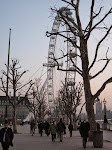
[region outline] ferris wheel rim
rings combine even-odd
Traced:
[[[53,67],[55,67],[55,65],[53,59],[55,52],[54,54],[55,50],[57,36],[55,33],[55,35],[51,35],[50,38],[49,46],[48,55],[48,59],[47,63],[48,61],[47,65],[49,65],[47,68],[47,77],[51,72],[51,75],[49,79],[48,80],[47,87],[48,97],[48,101],[49,105],[51,102],[53,105],[54,101],[54,93],[53,89],[54,91],[53,82]],[[57,15],[54,20],[52,28],[51,33],[54,33],[59,31],[60,23],[61,25],[61,20],[59,16]],[[65,9],[64,7],[61,9]],[[51,104],[50,108],[52,106]],[[67,11],[69,12],[68,9]],[[50,65],[51,63],[51,67]],[[71,16],[71,13],[70,14]],[[75,75],[76,77],[76,74]],[[51,97],[53,98],[50,98]]]

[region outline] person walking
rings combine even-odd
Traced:
[[[35,132],[35,124],[34,120],[31,120],[30,125],[30,131],[32,135],[32,137]]]
[[[88,137],[88,133],[90,129],[90,126],[89,121],[88,123],[86,116],[83,122],[82,121],[80,126],[79,129],[80,133],[83,140],[83,147],[86,148],[87,139]]]
[[[44,128],[44,125],[42,121],[38,124],[38,125],[40,136],[42,136]]]
[[[12,130],[12,121],[10,121],[10,127]]]
[[[47,136],[49,136],[49,129],[50,125],[47,120],[45,123],[45,125],[44,129]]]
[[[50,126],[49,129],[49,133],[51,133],[52,141],[53,142],[55,142],[57,129],[56,124],[56,122],[54,120],[53,122]]]
[[[3,150],[9,150],[9,147],[12,146],[13,148],[13,143],[12,142],[14,135],[11,128],[8,127],[8,120],[5,120],[4,126],[5,127],[1,129],[0,132],[0,140]]]
[[[72,137],[73,125],[71,120],[70,123],[68,126],[69,131],[70,135],[70,137]]]
[[[64,120],[64,137],[66,137],[66,122]]]
[[[59,135],[60,141],[61,143],[63,140],[63,133],[66,127],[62,120],[62,118],[60,118],[60,120],[57,125],[57,130]]]

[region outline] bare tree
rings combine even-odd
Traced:
[[[3,77],[5,76],[6,78],[7,76],[7,75],[6,71],[3,71],[3,75],[4,76],[0,78],[1,80],[2,86],[0,88],[5,94],[6,92],[6,96],[8,96],[9,103],[12,105],[13,111],[13,132],[16,133],[17,133],[17,129],[16,122],[17,118],[16,117],[16,113],[17,107],[25,98],[33,84],[32,81],[30,81],[23,85],[20,81],[20,80],[26,72],[26,71],[19,72],[19,71],[21,68],[19,64],[19,61],[17,59],[13,59],[12,62],[12,63],[9,68],[9,74],[8,78],[10,89],[11,90],[13,91],[13,97],[12,99],[8,93],[7,95],[6,87],[6,83]],[[24,89],[22,88],[26,88],[24,94],[23,98],[19,100],[18,98],[17,100],[17,91],[18,93],[22,90]]]
[[[76,123],[77,119],[76,115],[78,106],[81,104],[82,97],[83,93],[83,85],[80,81],[77,85],[75,84],[74,86],[70,87],[72,89],[67,88],[63,83],[63,87],[59,90],[58,100],[59,104],[59,109],[62,115],[62,116],[66,114],[67,115],[67,119],[68,117],[70,121],[73,118],[71,118],[73,114],[74,120],[74,126],[76,129]]]
[[[28,100],[27,98],[28,102],[27,104],[26,102],[26,105],[30,112],[32,112],[34,116],[35,123],[37,126],[37,117],[39,121],[43,120],[46,114],[47,109],[46,98],[46,92],[44,88],[44,91],[41,93],[40,94],[39,88],[39,84],[37,80],[36,80],[34,85],[30,91],[28,96],[27,94]]]
[[[37,114],[39,121],[44,120],[45,115],[46,115],[48,110],[47,101],[47,96],[46,98],[47,94],[46,96],[46,90],[45,90],[40,94],[42,95],[38,95],[37,99],[38,98],[39,105],[38,103],[38,109]]]
[[[63,56],[57,59],[53,58],[57,63],[58,64],[58,60],[68,55],[70,55],[70,60],[72,61],[74,68],[74,72],[75,71],[82,77],[84,86],[85,97],[87,116],[88,114],[88,119],[90,123],[91,130],[90,131],[90,139],[92,139],[92,134],[96,129],[95,117],[94,112],[94,102],[105,88],[107,84],[112,82],[112,77],[108,78],[101,86],[98,91],[94,94],[92,94],[90,81],[99,75],[105,70],[111,59],[111,58],[108,57],[108,49],[107,51],[104,59],[100,59],[100,60],[104,60],[105,62],[104,66],[97,72],[94,75],[90,74],[90,73],[92,69],[95,65],[98,59],[98,53],[101,45],[107,37],[112,29],[112,25],[107,25],[105,21],[111,13],[112,15],[112,8],[106,13],[101,15],[100,18],[99,16],[102,12],[103,7],[100,7],[98,11],[96,13],[94,10],[95,4],[95,0],[91,0],[90,9],[89,20],[87,23],[86,27],[84,28],[79,11],[80,11],[80,0],[61,0],[68,6],[58,9],[52,9],[52,11],[56,13],[58,18],[62,21],[63,26],[67,25],[69,29],[68,31],[64,31],[52,32],[46,32],[47,37],[54,35],[58,35],[66,39],[65,40],[65,41],[69,41],[73,46],[77,48],[79,53],[74,56],[74,57],[78,57],[80,60],[81,64],[80,66],[76,66],[70,54],[63,54]],[[90,65],[90,60],[89,53],[90,55],[90,50],[88,47],[88,43],[90,38],[92,34],[95,30],[103,32],[103,33],[102,37],[98,37],[100,38],[96,45],[96,47],[94,50],[94,57]],[[63,33],[67,33],[65,32],[70,32],[75,36],[71,37],[66,37],[68,36]],[[67,71],[67,69],[62,68],[58,65],[58,70]],[[70,12],[73,12],[74,16],[73,17],[69,16]],[[69,69],[68,71],[73,71]],[[72,54],[72,49],[71,52]]]

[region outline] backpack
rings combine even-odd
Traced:
[[[13,142],[12,141],[9,134],[8,133],[7,131],[6,134],[5,138],[8,145],[9,145]]]
[[[7,145],[11,146],[9,145],[13,146],[12,139],[10,135],[10,128],[8,131],[8,127],[3,134],[2,141],[3,143],[4,134],[5,132],[5,141],[7,144]]]

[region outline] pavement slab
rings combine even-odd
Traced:
[[[18,134],[15,134],[14,137],[14,141],[13,139],[14,146],[9,148],[9,150],[82,150],[84,149],[82,145],[82,139],[79,133],[79,131],[73,131],[73,136],[71,137],[69,137],[69,133],[67,128],[67,132],[66,137],[64,135],[64,139],[63,142],[60,142],[58,137],[57,137],[55,142],[52,142],[51,139],[51,134],[50,136],[46,136],[45,132],[41,138],[40,136],[37,129],[33,137],[30,133],[30,127],[29,125],[25,125],[23,126],[18,126]],[[103,136],[104,140],[103,144],[103,148],[94,148],[93,146],[93,142],[89,141],[87,143],[87,148],[85,149],[90,150],[94,149],[97,150],[101,149],[104,150],[112,150],[112,132],[110,131],[103,131]],[[0,146],[0,150],[2,150],[1,144]]]

